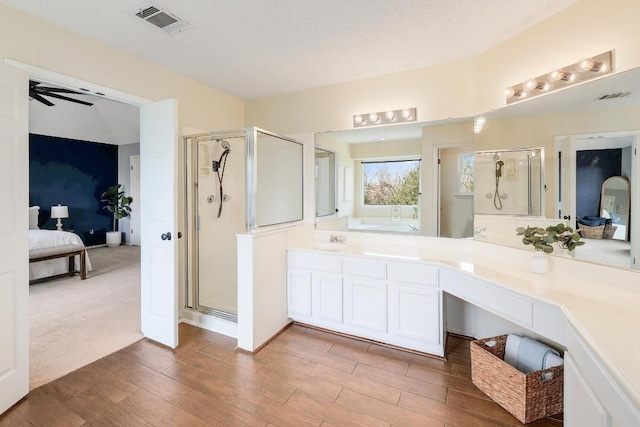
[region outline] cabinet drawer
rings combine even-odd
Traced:
[[[496,288],[496,287],[467,277],[459,276],[457,277],[452,277],[445,290],[453,295],[496,314],[502,317],[527,327],[533,327],[533,302],[530,300]]]
[[[346,258],[344,261],[344,272],[345,276],[358,277],[381,280],[386,280],[387,273],[386,262],[361,258]]]
[[[342,257],[338,256],[318,254],[307,252],[289,251],[287,259],[288,261],[288,268],[300,268],[308,270],[322,271],[327,273],[342,274]]]
[[[420,285],[433,286],[438,286],[438,267],[424,265],[412,263],[391,262],[387,264],[388,281],[397,282]]]

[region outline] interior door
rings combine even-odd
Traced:
[[[140,186],[142,195],[140,207],[141,219],[141,321],[142,333],[149,338],[173,348],[178,345],[178,312],[177,259],[177,191],[178,187],[177,170],[178,135],[177,130],[177,101],[172,99],[141,106]]]
[[[29,357],[28,348],[29,342],[28,295],[28,192],[28,74],[4,63],[0,63],[0,192],[3,206],[0,210],[0,413],[4,412],[29,392]]]
[[[558,208],[560,219],[567,221],[568,225],[575,229],[576,219],[576,150],[575,137],[571,136],[563,138],[559,141],[559,147],[561,150],[561,154],[560,158],[561,162],[560,179],[560,198]]]

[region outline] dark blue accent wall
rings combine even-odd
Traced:
[[[68,205],[70,217],[62,220],[64,229],[71,229],[82,238],[86,246],[104,244],[106,240],[106,231],[111,231],[113,216],[105,209],[100,201],[100,196],[108,187],[117,183],[118,171],[118,146],[42,135],[30,134],[29,187],[29,206],[40,205],[39,228],[56,229],[56,220],[50,218],[50,207],[59,204]]]
[[[612,176],[617,176],[621,175],[621,171],[622,149],[605,149],[601,150],[591,150],[577,151],[576,188],[576,214],[578,217],[589,216],[600,216],[600,208],[601,188],[603,181]]]

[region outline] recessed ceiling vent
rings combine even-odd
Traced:
[[[176,17],[176,16],[156,6],[152,5],[139,10],[139,12],[135,15],[170,34],[181,32],[191,27],[190,25]]]
[[[595,99],[595,101],[599,101],[611,99],[624,98],[631,96],[631,92],[617,92],[615,93],[614,93],[603,95]]]

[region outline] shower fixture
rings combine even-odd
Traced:
[[[501,160],[496,161],[495,178],[495,191],[493,197],[494,207],[498,210],[502,210],[503,206],[500,194],[499,193],[499,183],[502,176],[502,170],[504,166],[504,162]],[[496,152],[496,155],[494,155],[494,159],[499,157]]]
[[[223,202],[229,201],[229,196],[225,195],[223,189],[223,183],[224,175],[226,167],[227,158],[231,150],[229,142],[223,139],[218,139],[215,141],[219,142],[223,151],[218,161],[214,160],[212,162],[212,170],[216,172],[219,183],[219,206],[218,213],[217,217],[220,218],[222,211]]]

